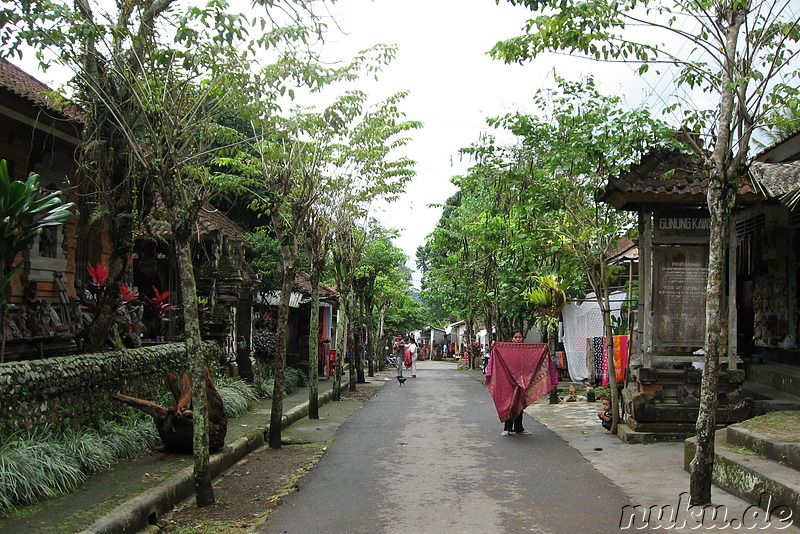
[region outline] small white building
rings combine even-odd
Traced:
[[[461,320],[446,326],[445,331],[449,338],[449,342],[454,343],[455,345],[455,351],[458,355],[463,352],[465,347],[469,344],[471,340],[467,338],[467,326],[466,321]]]
[[[420,355],[425,359],[438,359],[442,358],[442,346],[450,341],[445,329],[441,328],[428,326],[421,330],[418,342],[420,349]]]

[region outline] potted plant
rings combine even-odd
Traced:
[[[171,294],[170,291],[159,292],[157,288],[153,286],[152,291],[154,296],[152,298],[142,295],[141,297],[147,309],[149,317],[147,319],[148,328],[151,336],[158,341],[164,340],[166,326],[170,319],[169,315],[171,311],[179,310],[178,306],[170,304],[168,300]]]
[[[552,275],[535,276],[536,284],[526,290],[523,296],[531,315],[538,317],[542,316],[551,317],[557,317],[560,313],[566,303],[566,295],[561,282],[556,275]]]

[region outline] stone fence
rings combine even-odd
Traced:
[[[183,343],[170,343],[136,349],[118,350],[92,354],[65,356],[0,364],[0,436],[7,436],[17,430],[49,423],[59,429],[89,425],[130,409],[110,397],[116,393],[156,401],[169,393],[165,379],[169,371],[179,376],[190,369],[190,360]],[[219,345],[207,342],[204,350],[219,351]],[[208,361],[215,361],[213,355]]]

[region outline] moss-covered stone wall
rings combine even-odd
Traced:
[[[142,348],[5,363],[0,364],[0,436],[6,436],[17,430],[48,423],[60,428],[88,425],[130,409],[110,397],[116,393],[156,401],[169,392],[165,381],[168,371],[179,376],[189,370],[190,360],[182,343],[172,343]],[[204,349],[219,350],[217,344],[209,343]]]

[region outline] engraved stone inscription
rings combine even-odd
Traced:
[[[653,326],[653,346],[672,347],[699,347],[704,344],[705,328],[705,313],[708,251],[706,246],[654,247]]]

